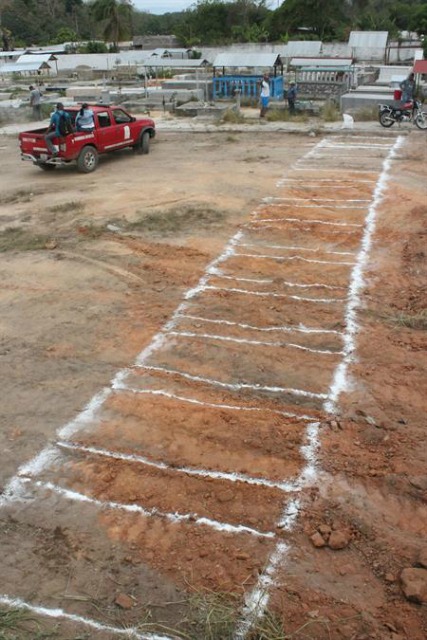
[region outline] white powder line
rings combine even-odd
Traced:
[[[296,164],[293,168],[294,171],[302,171],[317,172],[315,173],[322,172],[329,172],[338,170],[342,170],[342,167],[333,167],[321,168],[315,165],[310,166],[306,167],[302,167]],[[373,174],[377,172],[374,169],[370,170],[364,170],[354,169],[347,167],[345,169],[347,173],[369,174]]]
[[[243,533],[265,538],[275,538],[274,532],[263,532],[253,528],[242,525],[234,525],[217,521],[206,517],[200,517],[194,513],[181,514],[175,513],[163,512],[155,508],[151,509],[146,509],[136,504],[131,504],[119,503],[111,501],[102,501],[88,496],[82,493],[63,488],[50,482],[37,481],[32,478],[22,478],[22,482],[30,483],[43,490],[51,491],[71,501],[91,504],[103,510],[115,510],[124,511],[128,513],[134,513],[146,517],[157,517],[168,521],[174,524],[188,522],[201,526],[206,526],[218,531],[235,534],[243,534]]]
[[[273,283],[273,280],[269,278],[249,278],[233,276],[226,275],[222,273],[213,273],[212,276],[214,277],[233,280],[244,282],[250,282],[260,284],[269,284]]]
[[[263,297],[288,298],[300,301],[310,302],[317,303],[328,303],[326,304],[341,302],[345,299],[341,298],[309,298],[287,294],[278,294],[271,292],[259,292],[251,291],[243,289],[235,288],[225,288],[208,285],[204,287],[204,290],[210,290],[223,291]]]
[[[58,431],[58,437],[69,437],[81,429],[90,424],[93,424],[96,420],[96,416],[99,409],[105,402],[111,392],[111,387],[106,387],[93,397],[82,411],[78,414],[76,418],[65,425]],[[116,375],[120,375],[120,371],[119,373]]]
[[[352,273],[352,280],[350,286],[349,299],[346,312],[346,333],[345,340],[347,352],[337,367],[330,387],[328,400],[324,404],[324,408],[329,412],[335,412],[338,398],[340,393],[347,388],[347,368],[354,350],[354,337],[358,329],[356,322],[356,309],[360,303],[360,291],[363,284],[362,272],[366,263],[375,227],[376,208],[381,200],[392,159],[403,142],[403,138],[399,137],[391,149],[388,157],[384,160],[382,172],[377,182],[372,202],[367,215],[365,228],[357,261]],[[261,617],[267,608],[270,588],[275,585],[275,576],[279,567],[283,564],[288,548],[278,545],[270,560],[264,573],[259,577],[258,582],[253,591],[246,598],[246,607],[242,618],[233,637],[236,640],[245,640],[255,621]],[[305,451],[307,465],[301,475],[308,473],[314,483],[316,476],[317,449],[320,445],[318,437],[319,424],[312,423],[313,429],[308,432],[309,443]],[[290,500],[282,522],[286,530],[291,529],[300,510],[298,499]]]
[[[331,235],[338,235],[343,236],[341,235],[353,236],[360,233],[360,231],[355,229],[354,230],[350,229],[349,230],[345,229],[341,229],[337,230],[329,229],[328,232]],[[262,230],[270,230],[272,229],[277,231],[277,224],[262,224]],[[247,225],[247,228],[252,229],[259,231],[260,227],[255,223]],[[302,232],[312,232],[308,225],[302,227]],[[277,222],[277,220],[282,221],[284,219],[273,219],[269,222]]]
[[[152,467],[162,471],[188,475],[192,476],[236,483],[241,483],[269,488],[276,489],[286,493],[296,491],[292,482],[276,482],[261,478],[249,476],[237,472],[232,473],[184,467],[171,466],[165,463],[158,463],[141,456],[121,453],[77,444],[68,442],[57,442],[57,446],[74,451],[88,453],[94,455]]]
[[[335,251],[326,249],[318,248],[312,248],[300,246],[290,245],[279,245],[263,243],[243,243],[239,246],[246,247],[265,247],[273,249],[293,250],[298,251],[304,251],[316,253],[323,253],[336,255],[355,256],[355,252],[341,251]]]
[[[253,254],[235,253],[234,255],[237,257],[245,257],[257,259],[269,259],[279,261],[301,261],[309,263],[336,265],[352,266],[356,263],[352,262],[342,261],[333,261],[321,260],[292,255],[293,256],[279,256],[264,254]]]
[[[354,144],[346,145],[344,142],[340,144],[336,144],[330,143],[325,145],[324,148],[325,150],[330,149],[348,149],[352,148],[359,149],[369,149],[374,148],[381,149],[385,151],[390,151],[390,144]]]
[[[347,199],[316,198],[312,197],[304,198],[299,198],[290,196],[288,197],[284,197],[266,196],[268,197],[262,198],[261,202],[266,202],[266,203],[291,201],[292,202],[329,202],[358,202],[356,203],[365,202],[363,203],[370,202],[370,199]]]
[[[236,405],[231,405],[220,403],[203,402],[194,398],[190,398],[174,394],[165,390],[140,389],[124,384],[116,388],[117,391],[129,392],[135,394],[161,396],[167,399],[174,400],[211,408],[241,411],[270,413],[284,417],[291,418],[303,421],[312,421],[316,418],[312,416],[283,411],[260,407],[255,407]]]
[[[285,558],[289,551],[289,546],[282,542],[276,546],[275,550],[271,556],[267,567],[259,577],[255,588],[245,596],[245,605],[243,609],[242,616],[233,635],[233,640],[245,640],[255,621],[262,617],[267,607],[269,599],[269,592],[271,588],[275,583],[275,577],[279,568],[283,566]]]
[[[320,183],[328,183],[339,184],[344,183],[344,186],[339,188],[347,188],[347,186],[351,188],[355,188],[353,184],[376,184],[376,180],[369,180],[346,178],[348,179],[322,178],[316,178],[307,183],[307,179],[292,177],[281,179],[281,182],[301,183],[305,187],[310,184],[316,186]],[[328,184],[324,187],[328,187],[331,185]]]
[[[306,191],[312,189],[317,191],[319,189],[333,189],[334,191],[339,190],[347,190],[354,189],[354,191],[358,191],[358,188],[349,184],[340,185],[334,184],[316,184],[308,182],[304,180],[300,181],[296,180],[293,182],[288,182],[282,181],[278,182],[276,186],[279,188],[282,187],[290,188],[293,190],[299,190]],[[374,182],[368,181],[360,181],[360,184],[374,184]],[[300,182],[302,184],[295,184]]]
[[[325,148],[322,153],[318,153],[310,159],[314,161],[329,161],[330,163],[346,161],[346,169],[351,166],[364,167],[368,165],[371,167],[381,163],[388,150],[377,150],[372,154],[368,155],[358,154],[357,153],[351,154],[346,153],[344,148],[342,148],[342,153],[337,153],[337,148]]]
[[[222,274],[215,274],[214,278],[215,277],[223,279],[231,280],[239,282],[256,282],[260,284],[270,284],[274,282],[281,285],[290,287],[307,289],[308,288],[323,288],[333,290],[346,290],[347,288],[342,286],[334,285],[329,285],[322,283],[315,283],[309,284],[297,283],[280,279],[280,283],[277,279],[250,279],[233,276]],[[335,262],[332,264],[340,264]]]
[[[62,619],[80,624],[95,630],[124,636],[131,639],[138,640],[178,640],[176,636],[167,636],[154,633],[144,633],[135,628],[129,627],[125,629],[103,624],[92,619],[77,615],[66,613],[62,608],[50,608],[32,605],[19,598],[11,598],[5,595],[0,595],[0,604],[13,609],[25,610],[41,616],[57,619]]]
[[[213,334],[201,334],[193,332],[183,331],[172,331],[170,335],[200,339],[224,341],[257,346],[264,346],[278,348],[289,348],[296,349],[320,355],[342,355],[344,351],[335,351],[309,348],[304,346],[292,343],[260,341]]]
[[[268,203],[270,207],[287,207],[307,209],[315,208],[324,209],[342,210],[346,209],[355,210],[365,210],[367,206],[349,205],[351,206],[343,205],[344,206],[338,205],[327,204],[323,205],[319,204],[298,204],[293,201],[289,198],[289,205],[284,202],[272,202]]]
[[[181,317],[203,322],[219,324],[224,324],[230,326],[237,326],[246,329],[269,332],[276,331],[291,332],[299,332],[307,334],[332,334],[342,336],[342,332],[336,330],[308,327],[302,324],[294,327],[288,326],[284,326],[262,327],[241,323],[220,319],[211,319],[203,317],[186,314],[182,314]]]
[[[348,366],[352,362],[356,335],[359,329],[357,322],[357,310],[360,306],[360,295],[365,283],[363,275],[368,259],[372,243],[372,239],[375,229],[377,210],[379,205],[383,199],[383,194],[388,181],[392,160],[403,143],[403,137],[399,136],[384,161],[381,173],[374,191],[372,202],[369,208],[364,231],[361,242],[361,248],[351,275],[348,300],[345,312],[344,353],[343,359],[336,369],[328,395],[328,399],[324,406],[325,410],[331,413],[335,412],[339,395],[348,388]]]
[[[302,397],[308,397],[318,399],[327,399],[327,395],[322,393],[317,393],[299,389],[282,387],[274,386],[276,387],[265,386],[260,384],[240,383],[226,383],[218,380],[206,378],[200,376],[189,374],[184,372],[163,367],[144,364],[145,365],[137,365],[138,368],[150,371],[157,371],[172,375],[176,375],[190,380],[204,383],[213,386],[235,390],[249,389],[258,391],[262,391],[276,393],[286,393]]]
[[[269,218],[259,219],[255,222],[261,223],[270,222],[278,222],[282,221],[295,223],[302,224],[319,224],[331,226],[348,227],[362,228],[364,225],[356,223],[338,222],[334,222],[315,219],[308,219],[285,217],[279,218]]]

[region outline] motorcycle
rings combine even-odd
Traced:
[[[399,123],[404,122],[411,122],[416,125],[419,129],[427,129],[427,114],[423,112],[421,103],[415,99],[413,102],[408,102],[402,105],[396,106],[381,104],[379,106],[379,121],[382,126],[388,128],[394,125],[395,122]]]

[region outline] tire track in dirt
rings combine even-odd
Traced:
[[[375,145],[371,156],[364,145],[352,144],[351,166],[342,169],[347,142],[320,141],[279,184],[280,197],[265,199],[247,224],[231,240],[222,255],[211,264],[197,287],[187,293],[185,301],[133,366],[117,375],[110,387],[99,394],[75,422],[60,430],[58,441],[22,469],[8,486],[1,504],[23,523],[41,526],[48,512],[59,531],[71,531],[81,547],[77,575],[73,576],[72,587],[76,592],[99,571],[105,571],[105,559],[124,548],[128,562],[116,566],[116,579],[130,590],[140,586],[129,566],[141,565],[155,572],[161,591],[169,580],[184,591],[188,583],[197,588],[243,592],[246,609],[235,638],[244,638],[254,618],[266,605],[276,566],[283,561],[287,550],[286,536],[301,509],[303,490],[314,482],[318,420],[335,401],[345,384],[345,359],[351,357],[351,338],[356,330],[351,295],[355,273],[366,248],[365,220],[375,203],[377,181],[392,147],[391,142]],[[54,594],[68,592],[70,576],[50,566],[39,566],[41,590],[35,597],[15,556],[15,569],[10,580],[5,582],[3,604],[16,597],[39,606],[52,606]],[[92,621],[90,606],[81,602],[68,603],[66,614]],[[105,552],[99,569],[87,560],[89,552],[101,539]],[[138,625],[138,612],[129,610],[124,617],[128,625]],[[135,632],[135,637],[155,639],[162,636]],[[37,556],[37,542],[26,545]],[[300,183],[303,170],[307,187]]]

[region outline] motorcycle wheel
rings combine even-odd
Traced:
[[[427,116],[424,112],[419,112],[414,119],[415,124],[418,128],[423,130],[427,129]]]
[[[389,112],[385,111],[384,111],[380,113],[379,117],[379,121],[382,126],[386,128],[390,127],[394,124],[395,120],[390,116]]]

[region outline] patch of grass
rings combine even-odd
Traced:
[[[79,224],[77,227],[77,231],[79,235],[79,239],[82,240],[86,239],[91,240],[96,239],[100,237],[105,233],[106,229],[106,225],[96,225],[92,223],[87,224]]]
[[[231,109],[227,109],[224,113],[221,119],[221,123],[232,124],[241,124],[245,122],[245,118],[244,117],[241,113],[235,110]]]
[[[273,107],[268,110],[266,116],[265,116],[267,120],[272,122],[283,121],[285,122],[291,120],[291,117],[288,109],[279,109]]]
[[[286,640],[291,637],[287,635],[281,619],[276,615],[267,611],[261,619],[256,622],[255,627],[247,640]]]
[[[21,189],[12,193],[3,195],[0,198],[0,205],[17,203],[18,202],[30,202],[35,194],[33,191],[26,189]]]
[[[56,624],[52,627],[46,628],[49,624],[44,625],[42,618],[36,617],[28,611],[21,609],[0,609],[0,640],[59,640],[64,636],[59,634],[58,624]],[[92,634],[83,632],[76,635],[69,636],[69,640],[90,640]]]
[[[288,109],[284,109],[270,108],[266,115],[266,119],[271,122],[276,122],[280,121],[287,122],[304,123],[308,122],[309,118],[308,114],[303,112],[292,114],[291,115]]]
[[[49,207],[49,211],[56,213],[66,213],[71,211],[74,213],[81,213],[84,209],[85,204],[80,201],[69,201]]]
[[[411,314],[409,313],[401,312],[393,316],[389,316],[389,320],[394,324],[398,326],[409,328],[417,330],[427,330],[427,309],[424,309],[416,313]]]
[[[197,227],[209,228],[224,220],[225,216],[225,212],[203,205],[184,205],[184,206],[170,209],[166,211],[151,212],[141,215],[140,219],[128,225],[126,229],[139,231],[166,236],[189,232]]]
[[[34,251],[44,249],[51,239],[48,235],[36,235],[20,228],[9,228],[0,233],[0,252],[15,251]]]
[[[42,630],[38,622],[29,612],[19,609],[10,609],[8,610],[0,610],[0,640],[52,640],[59,638],[56,627],[51,630]]]
[[[322,119],[326,122],[334,122],[340,120],[342,117],[338,108],[334,102],[329,101],[324,104],[321,109],[320,114]]]
[[[238,616],[238,610],[237,599],[230,594],[224,594],[207,591],[199,591],[191,595],[189,599],[189,606],[191,613],[191,619],[189,620],[191,628],[190,635],[191,640],[228,640],[232,640]]]

